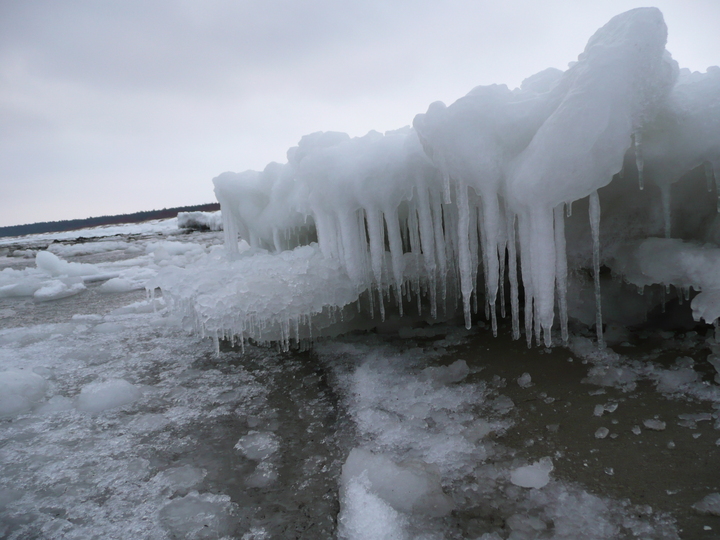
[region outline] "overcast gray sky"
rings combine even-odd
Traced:
[[[579,54],[594,31],[618,13],[647,4],[629,0],[252,0],[65,0],[0,0],[0,226],[130,212],[214,201],[211,179],[226,170],[262,169],[270,161],[285,162],[285,152],[305,134],[321,130],[344,131],[354,136],[406,126],[434,100],[452,102],[479,84],[505,83],[513,89],[526,77],[548,67],[566,68]],[[708,66],[720,64],[720,0],[656,0],[669,28],[668,48],[681,66],[702,71]]]

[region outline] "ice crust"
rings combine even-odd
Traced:
[[[328,332],[336,321],[326,315],[356,303],[363,313],[382,322],[389,311],[434,319],[451,317],[459,302],[468,328],[476,312],[483,309],[496,333],[496,311],[505,316],[507,294],[515,339],[523,323],[527,340],[552,344],[552,327],[558,323],[563,341],[568,341],[567,315],[587,321],[581,293],[568,296],[568,288],[590,289],[599,344],[603,346],[600,270],[621,247],[671,229],[671,185],[705,163],[709,179],[720,166],[720,68],[703,73],[681,72],[665,48],[667,30],[659,9],[638,8],[614,17],[591,37],[584,51],[566,72],[550,68],[529,78],[513,91],[503,85],[479,86],[449,106],[437,101],[415,118],[412,127],[353,138],[343,133],[319,132],[308,135],[288,151],[286,164],[270,163],[263,171],[227,172],[214,179],[215,192],[222,209],[226,259],[207,259],[192,270],[197,278],[176,274],[161,275],[156,283],[173,301],[173,305],[204,334],[288,343],[310,335],[294,326],[313,327],[314,336]],[[713,321],[720,313],[720,293],[712,295],[709,271],[715,256],[710,251],[680,255],[697,275],[692,286],[709,290],[696,304],[696,316]],[[268,274],[287,272],[277,286],[246,279],[243,258],[252,255]],[[628,184],[637,192],[652,184],[661,193],[639,210]],[[297,268],[303,263],[330,273],[329,281],[311,280]],[[601,207],[611,198],[608,221],[601,223]],[[587,284],[577,270],[589,268],[595,279]],[[589,213],[570,217],[574,201]],[[240,254],[238,235],[254,250]],[[284,296],[282,303],[258,301],[260,296],[275,297]],[[625,173],[629,156],[634,158],[635,172]],[[668,275],[661,282],[676,283]]]

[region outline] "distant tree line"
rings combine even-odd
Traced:
[[[207,212],[216,211],[221,208],[217,202],[209,204],[162,209],[110,216],[104,216],[81,219],[56,221],[4,227],[0,227],[0,237],[67,231],[100,226],[143,222],[153,220],[176,217],[179,212],[189,212],[202,211]]]

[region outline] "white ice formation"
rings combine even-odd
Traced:
[[[330,327],[360,311],[380,321],[392,314],[449,319],[461,305],[466,327],[480,308],[497,331],[496,311],[505,316],[508,302],[514,338],[521,337],[521,322],[528,342],[551,344],[554,325],[567,342],[569,316],[596,327],[601,347],[603,318],[625,322],[634,310],[626,306],[628,286],[600,274],[604,266],[638,284],[659,284],[703,291],[692,301],[696,316],[710,323],[720,316],[720,282],[710,269],[719,255],[720,223],[716,218],[720,176],[720,68],[697,74],[679,68],[665,48],[667,30],[659,9],[640,7],[614,17],[591,37],[584,51],[566,72],[551,68],[528,78],[514,91],[503,85],[477,87],[448,107],[439,101],[414,118],[413,127],[355,138],[342,133],[320,132],[308,135],[288,151],[286,164],[271,163],[262,172],[224,173],[213,180],[224,226],[225,254],[209,256],[195,266],[161,274],[153,285],[161,287],[170,304],[204,333],[218,337],[289,342],[332,332]],[[648,274],[656,245],[675,263]],[[634,311],[645,313],[653,300],[648,295]],[[239,250],[238,235],[252,249]]]

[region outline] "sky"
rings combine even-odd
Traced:
[[[89,217],[213,202],[212,178],[225,171],[262,170],[269,161],[286,162],[286,151],[304,135],[318,131],[342,131],[358,137],[373,129],[382,132],[408,125],[435,100],[450,104],[476,86],[498,83],[517,88],[523,79],[548,67],[565,69],[582,51],[589,37],[615,14],[649,4],[627,0],[371,0],[33,0],[0,0],[0,226]],[[682,67],[700,71],[720,63],[720,0],[657,0],[652,4],[663,11],[669,31],[667,48]]]

